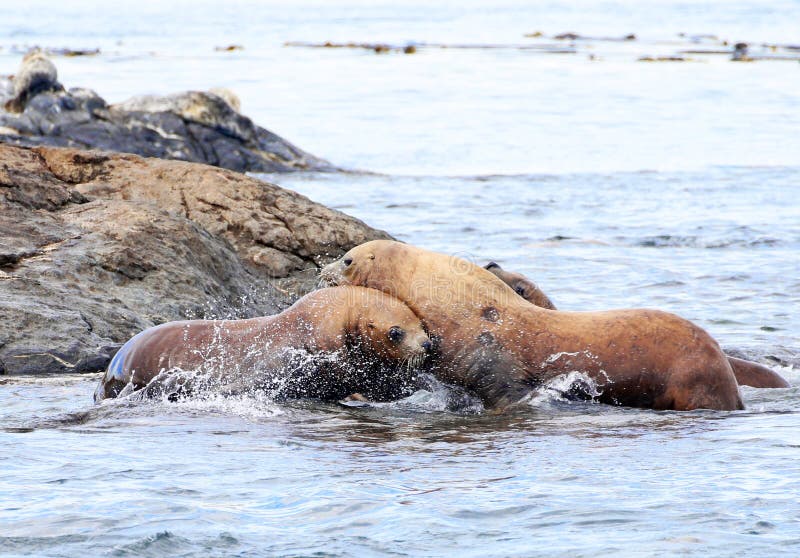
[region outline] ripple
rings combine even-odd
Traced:
[[[209,75],[224,79],[242,98],[248,115],[335,164],[386,172],[273,174],[272,180],[422,247],[489,260],[530,275],[565,309],[581,310],[644,306],[665,308],[701,325],[723,344],[784,374],[793,387],[776,390],[742,389],[747,411],[673,413],[611,407],[564,397],[573,384],[557,382],[533,395],[530,404],[495,416],[462,391],[432,382],[402,401],[353,407],[305,401],[281,403],[255,397],[168,402],[123,400],[107,405],[90,404],[97,377],[0,378],[0,526],[3,552],[41,556],[435,556],[450,555],[543,556],[800,555],[796,519],[798,430],[800,426],[800,285],[797,267],[800,239],[797,216],[796,95],[799,74],[773,61],[740,65],[714,54],[704,64],[636,63],[642,47],[655,58],[681,49],[708,50],[723,40],[787,44],[796,37],[797,3],[715,2],[694,10],[688,3],[578,2],[540,3],[355,3],[249,3],[246,12],[256,26],[242,25],[242,4],[194,2],[188,18],[183,7],[149,1],[124,16],[82,3],[35,1],[25,9],[4,11],[0,29],[47,47],[91,28],[102,54],[93,61],[66,58],[58,62],[65,86],[91,86],[119,101],[144,84],[185,89],[207,88]],[[393,43],[423,36],[442,45],[494,40],[500,44],[540,43],[529,23],[539,21],[549,39],[586,20],[593,29],[573,29],[576,54],[557,59],[520,52],[439,49],[405,56],[286,50],[282,40],[326,41],[368,34]],[[233,58],[211,52],[232,29],[246,49]],[[10,73],[19,61],[6,44],[0,55]],[[610,33],[632,14],[641,28]],[[600,41],[632,32],[636,41]],[[599,45],[593,60],[585,56],[588,45]],[[33,25],[43,12],[49,25]]]

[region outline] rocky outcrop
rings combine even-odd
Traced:
[[[102,370],[121,343],[139,330],[164,321],[194,317],[246,317],[277,312],[314,286],[318,267],[368,239],[389,237],[357,220],[313,202],[294,192],[230,171],[209,166],[124,155],[45,147],[27,148],[0,144],[0,373],[12,374]]]
[[[20,114],[0,110],[0,142],[26,146],[46,145],[98,149],[208,164],[241,172],[279,172],[299,170],[331,171],[336,169],[328,162],[303,151],[282,138],[253,123],[251,119],[238,112],[238,100],[229,90],[193,91],[160,97],[154,96],[137,97],[118,105],[110,105],[93,91],[85,88],[59,89],[37,88],[22,96],[24,103],[17,103]],[[0,101],[6,101],[17,94],[13,79],[0,80]],[[27,69],[24,62],[17,75],[25,75]]]

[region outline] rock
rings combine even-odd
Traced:
[[[194,164],[143,158],[131,155],[115,155],[45,147],[35,150],[45,161],[49,171],[60,180],[70,183],[73,191],[92,199],[118,199],[155,203],[161,208],[188,218],[213,234],[229,242],[241,258],[265,275],[280,278],[305,268],[317,269],[321,262],[330,261],[345,246],[352,247],[373,238],[389,238],[386,234],[370,228],[358,220],[310,201],[302,195],[236,172]],[[264,257],[270,249],[280,252],[283,259]],[[295,262],[295,266],[282,271],[287,261]]]
[[[638,62],[682,62],[693,61],[692,59],[680,56],[659,56],[655,57],[651,56],[645,56],[638,58]]]
[[[389,237],[357,220],[274,185],[216,167],[126,155],[45,147],[29,148],[0,144],[0,370],[10,374],[102,371],[121,344],[138,331],[164,321],[196,317],[247,317],[278,312],[315,286],[317,267],[367,239]]]
[[[0,111],[0,141],[23,146],[44,145],[100,149],[162,158],[204,163],[242,172],[280,172],[298,170],[336,171],[330,163],[305,152],[280,137],[253,123],[251,119],[238,112],[238,98],[228,90],[194,91],[165,96],[140,96],[111,107],[91,89],[73,88],[67,91],[33,90],[21,105],[14,104],[15,111],[25,109],[20,115]],[[9,98],[8,83],[0,82],[0,98]]]
[[[731,57],[731,61],[750,61],[752,60],[749,55],[749,46],[747,43],[739,42],[734,45],[734,50]]]
[[[53,56],[75,57],[82,56],[95,56],[100,54],[100,48],[76,49],[63,47],[61,48],[50,48],[46,49],[46,54]]]
[[[553,38],[557,40],[577,40],[582,38],[581,36],[575,33],[569,32],[556,35]]]
[[[13,90],[14,88],[12,76],[0,75],[0,105],[4,104],[13,94]]]
[[[339,49],[362,49],[372,51],[377,54],[383,54],[393,52],[400,52],[406,54],[413,54],[417,52],[417,45],[413,44],[399,45],[392,45],[384,43],[358,43],[354,42],[340,43],[336,43],[329,41],[322,43],[314,43],[306,42],[290,41],[283,44],[284,46],[291,47],[316,48]],[[438,47],[441,45],[431,45]]]
[[[241,45],[233,44],[223,46],[217,46],[213,49],[218,52],[230,52],[241,51],[245,48]]]

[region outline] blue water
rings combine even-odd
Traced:
[[[0,378],[0,555],[67,556],[446,556],[673,556],[796,556],[800,551],[800,155],[800,63],[789,61],[731,62],[723,55],[694,55],[689,63],[643,63],[636,60],[692,48],[719,48],[716,41],[693,41],[677,34],[712,34],[731,42],[800,44],[798,2],[562,1],[558,2],[225,2],[31,2],[5,10],[0,21],[0,73],[13,73],[24,46],[102,48],[100,57],[55,59],[65,85],[92,87],[113,103],[138,94],[227,86],[241,96],[243,113],[302,147],[339,165],[371,173],[274,175],[265,177],[421,246],[463,256],[481,264],[493,260],[529,275],[565,310],[653,306],[686,316],[709,330],[727,348],[769,365],[791,381],[791,389],[743,390],[746,412],[661,413],[563,401],[544,393],[523,410],[499,417],[449,403],[453,393],[436,384],[400,402],[370,407],[273,402],[262,396],[194,399],[177,403],[119,401],[95,407],[90,401],[97,377]],[[546,45],[566,30],[599,38],[637,33],[637,42],[576,41],[576,53],[559,55],[516,49],[421,49],[413,55],[284,47],[285,41]],[[241,43],[245,50],[224,54],[213,47]],[[524,38],[536,30],[546,38]]]

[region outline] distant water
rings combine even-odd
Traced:
[[[77,0],[61,4],[34,0],[5,11],[0,19],[0,73],[14,73],[20,58],[11,46],[99,48],[106,54],[97,58],[61,58],[57,63],[64,84],[94,88],[111,103],[139,94],[228,86],[241,97],[243,113],[308,150],[344,166],[400,174],[448,175],[695,170],[714,165],[797,166],[800,149],[800,65],[796,62],[730,64],[725,56],[698,56],[695,63],[635,63],[640,55],[665,55],[689,47],[712,48],[714,44],[689,44],[677,34],[717,35],[722,41],[800,45],[800,3],[790,0],[759,2],[716,0],[696,2],[614,0],[606,1],[403,1],[210,2],[145,0],[108,3]],[[514,50],[420,50],[416,55],[377,55],[367,51],[284,48],[285,41],[486,44],[549,44],[555,41],[522,36],[538,31],[550,36],[569,31],[596,37],[621,37],[634,32],[638,42],[580,44],[580,55],[556,55]],[[215,46],[242,45],[240,52],[215,52]]]
[[[660,413],[564,401],[544,393],[523,411],[493,417],[468,404],[453,405],[454,392],[435,384],[400,402],[372,407],[273,402],[264,397],[210,398],[176,403],[116,401],[97,407],[90,402],[98,377],[0,378],[0,555],[65,556],[384,556],[600,556],[797,556],[800,549],[800,194],[800,63],[788,61],[730,62],[726,55],[693,55],[693,62],[636,62],[640,56],[672,55],[688,45],[709,50],[722,41],[800,45],[800,3],[648,1],[496,2],[144,2],[30,2],[5,11],[0,21],[0,73],[14,72],[24,46],[102,48],[100,57],[55,59],[66,86],[89,86],[114,103],[137,94],[228,86],[240,95],[244,113],[307,150],[343,166],[373,173],[272,175],[265,177],[364,220],[410,243],[526,272],[565,310],[647,306],[673,311],[705,326],[723,345],[776,368],[794,386],[784,390],[743,390],[746,412]],[[569,31],[592,37],[638,36],[634,42],[575,41],[576,54],[551,54],[517,49],[421,49],[412,55],[361,50],[287,48],[285,41],[548,45],[552,35]],[[214,46],[244,45],[242,52],[215,52]]]

